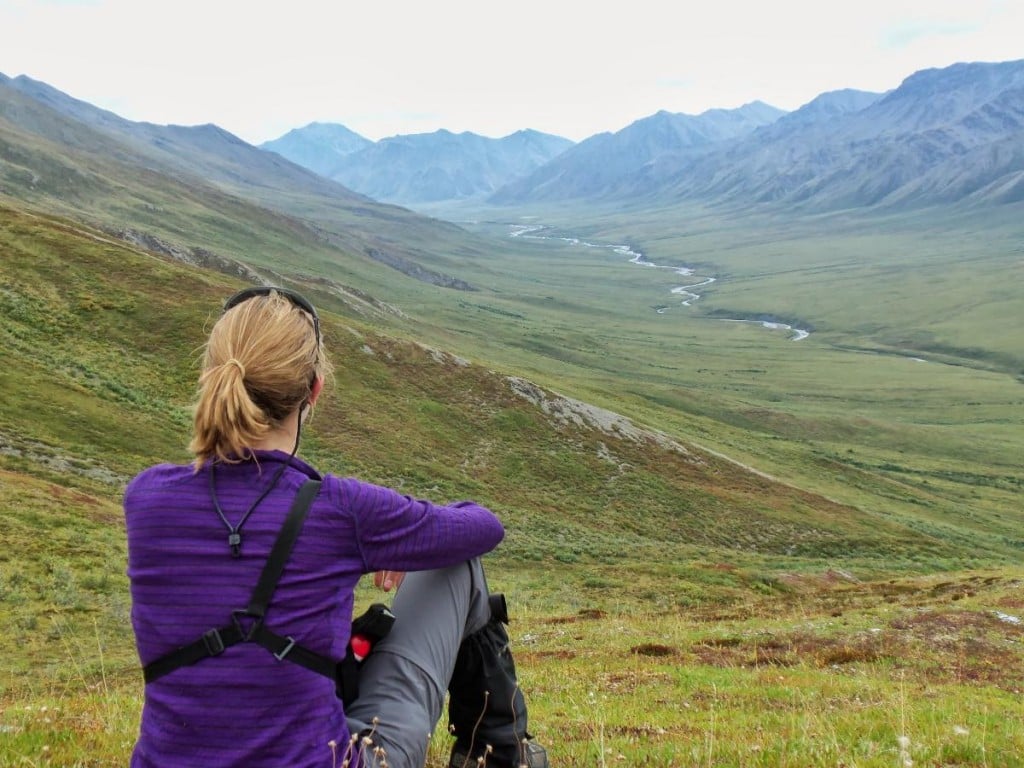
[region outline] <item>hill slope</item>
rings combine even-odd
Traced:
[[[258,197],[257,190],[269,187],[282,192],[313,194],[349,203],[366,202],[360,196],[272,153],[263,152],[213,124],[191,127],[133,122],[74,98],[46,84],[24,76],[3,78],[0,82],[63,115],[123,143],[140,158],[156,163],[163,172],[174,171],[217,184],[227,191]],[[65,133],[60,138],[73,142],[74,138]]]
[[[337,386],[324,403],[305,450],[328,468],[356,470],[380,482],[399,483],[409,490],[452,498],[473,496],[504,510],[518,524],[505,553],[513,557],[558,557],[567,553],[597,562],[638,557],[671,565],[696,547],[786,556],[790,565],[820,557],[885,570],[917,553],[950,557],[975,553],[980,540],[992,555],[1004,548],[991,525],[965,522],[946,539],[937,527],[927,539],[893,518],[842,505],[767,478],[723,458],[636,425],[623,417],[557,395],[520,378],[503,375],[422,345],[396,340],[325,310],[325,336],[338,364]],[[3,250],[0,336],[9,358],[1,375],[0,433],[6,448],[0,461],[7,469],[115,495],[126,478],[151,461],[182,455],[189,427],[188,406],[195,380],[194,350],[220,300],[240,285],[235,281],[119,244],[76,224],[0,207],[0,246]],[[318,299],[316,283],[299,286]]]
[[[535,554],[553,556],[572,541],[592,540],[595,557],[611,557],[626,535],[640,548],[665,548],[665,562],[673,560],[672,550],[698,543],[729,548],[748,535],[779,551],[834,541],[849,553],[873,557],[864,542],[904,536],[901,530],[787,486],[774,486],[771,496],[790,510],[801,508],[818,522],[808,531],[787,513],[776,519],[762,495],[773,484],[729,463],[631,425],[626,419],[566,400],[518,378],[509,378],[413,343],[391,339],[325,311],[324,332],[339,364],[337,387],[322,409],[308,448],[315,457],[361,469],[378,480],[404,478],[406,486],[423,491],[437,483],[445,496],[477,496],[530,522],[521,528]],[[68,222],[1,208],[0,245],[3,249],[2,337],[9,359],[0,385],[7,396],[0,408],[2,435],[16,470],[51,477],[64,475],[71,484],[94,478],[110,481],[112,494],[128,475],[164,456],[179,456],[188,436],[188,402],[194,385],[194,350],[214,309],[239,283],[122,245]],[[637,515],[632,503],[643,486],[662,489],[644,496],[645,512]],[[42,456],[73,457],[78,464],[63,470]],[[561,532],[551,540],[527,530]],[[581,538],[564,536],[575,529]]]
[[[0,137],[5,151],[0,157],[1,192],[69,215],[88,216],[116,232],[131,229],[158,236],[184,251],[197,247],[224,257],[271,268],[287,263],[293,269],[324,273],[329,265],[367,273],[365,263],[374,261],[435,284],[455,284],[452,279],[419,262],[455,250],[484,252],[484,246],[458,227],[371,200],[271,153],[251,146],[213,125],[191,128],[134,123],[80,101],[29,78],[0,78]]]

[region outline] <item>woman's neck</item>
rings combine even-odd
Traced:
[[[298,429],[298,410],[291,414],[276,428],[268,432],[266,436],[252,445],[254,450],[276,450],[291,454],[296,447],[296,440]]]

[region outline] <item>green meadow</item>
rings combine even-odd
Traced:
[[[531,729],[560,766],[1024,766],[1024,511],[1021,504],[1024,446],[1024,249],[1014,216],[786,219],[681,208],[658,211],[461,211],[471,236],[419,254],[424,266],[465,280],[475,291],[444,290],[322,245],[304,244],[282,261],[258,234],[212,222],[205,246],[271,271],[323,307],[325,336],[337,367],[335,383],[304,440],[303,453],[324,470],[355,474],[438,500],[473,497],[500,512],[509,534],[492,559],[492,585],[509,594],[516,659],[531,706]],[[125,764],[135,734],[142,688],[130,631],[119,494],[129,476],[156,460],[185,460],[198,349],[223,297],[242,285],[237,277],[188,266],[125,244],[97,227],[6,201],[0,207],[0,503],[6,509],[0,583],[0,765],[104,766]],[[611,249],[509,237],[510,225],[525,222],[552,227],[540,234],[631,245],[656,264],[684,266],[716,279],[689,308],[670,290],[692,281],[671,271],[634,265]],[[768,316],[812,332],[804,340],[736,320]],[[441,724],[429,765],[443,766],[449,743]]]

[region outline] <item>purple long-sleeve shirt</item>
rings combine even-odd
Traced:
[[[143,665],[199,638],[206,630],[229,624],[231,611],[245,607],[297,491],[307,479],[321,477],[306,463],[277,451],[257,451],[257,461],[216,466],[216,495],[227,518],[234,525],[270,482],[283,461],[289,463],[277,485],[242,526],[241,557],[232,557],[227,530],[215,510],[209,488],[209,465],[197,474],[190,465],[159,465],[142,472],[128,486],[124,498],[134,628],[139,656]],[[228,648],[223,654],[177,670],[147,685],[139,737],[131,766],[161,768],[184,766],[331,768],[339,764],[350,734],[332,681],[286,660],[279,662],[263,647],[245,643]],[[266,627],[324,656],[341,660],[349,639],[354,587],[361,575],[379,570],[415,571],[449,566],[492,550],[503,537],[503,526],[489,510],[468,501],[442,507],[351,478],[325,476],[267,612]],[[332,762],[331,741],[338,745],[337,760]]]

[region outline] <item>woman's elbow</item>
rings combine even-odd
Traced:
[[[489,541],[490,543],[489,550],[492,550],[498,546],[503,540],[505,535],[505,531],[504,527],[500,521],[496,516],[493,516],[492,523],[489,527],[488,534]]]

